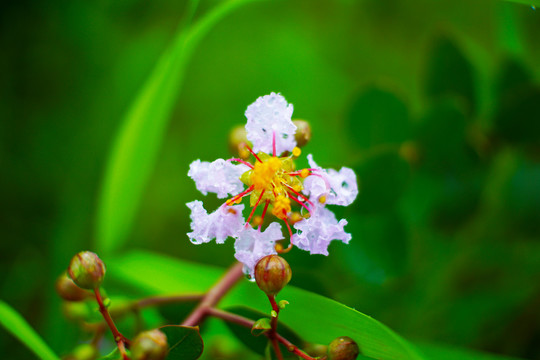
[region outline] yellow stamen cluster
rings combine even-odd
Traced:
[[[277,157],[271,157],[268,161],[262,162],[255,162],[253,170],[250,177],[251,182],[254,186],[255,190],[271,190],[270,185],[279,169],[282,167],[282,161]]]
[[[253,168],[243,174],[240,179],[246,186],[254,186],[250,196],[250,204],[252,207],[260,203],[268,202],[272,207],[271,213],[281,219],[285,220],[291,211],[291,203],[290,194],[295,191],[300,192],[303,188],[302,180],[295,171],[295,166],[292,157],[276,157],[263,153],[259,153],[257,161],[253,164]],[[293,151],[293,155],[299,151]]]

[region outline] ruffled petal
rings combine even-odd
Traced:
[[[358,188],[356,175],[352,169],[346,167],[342,167],[339,172],[333,169],[323,169],[315,163],[311,154],[307,156],[310,167],[314,169],[313,174],[309,176],[305,179],[303,192],[310,197],[310,200],[317,201],[323,194],[326,198],[325,204],[347,206],[354,201],[358,194]]]
[[[312,254],[319,254],[328,255],[328,246],[332,240],[340,240],[347,244],[351,240],[351,235],[345,232],[344,227],[348,222],[343,219],[338,222],[334,214],[329,210],[321,206],[315,206],[311,211],[311,217],[298,222],[294,224],[294,228],[298,230],[298,233],[293,235],[293,244],[299,248],[308,251]]]
[[[205,195],[209,192],[216,193],[219,198],[226,198],[228,194],[233,195],[240,193],[243,189],[244,185],[240,180],[240,176],[245,172],[249,170],[249,167],[243,164],[236,165],[222,159],[218,159],[212,162],[201,162],[199,159],[191,163],[188,175],[194,180],[198,190]]]
[[[296,128],[291,119],[293,111],[293,104],[288,104],[283,96],[272,92],[270,95],[266,95],[258,98],[253,104],[249,105],[245,113],[247,119],[247,123],[245,127],[247,132],[247,139],[252,142],[254,151],[257,152],[261,151],[269,154],[273,152],[273,134],[275,131],[276,137],[276,151],[278,155],[285,151],[291,151],[296,145],[295,134]]]
[[[244,272],[254,278],[254,268],[258,261],[263,257],[272,254],[276,254],[275,245],[275,241],[283,239],[281,228],[281,225],[275,222],[269,225],[263,232],[254,229],[250,226],[245,228],[236,236],[235,249],[235,255],[236,259],[244,264]]]
[[[191,210],[190,219],[191,217],[191,225],[192,232],[187,234],[193,244],[197,244],[206,243],[216,238],[216,243],[220,244],[224,243],[228,236],[234,237],[242,231],[245,222],[242,213],[245,205],[228,206],[224,205],[218,208],[217,210],[210,214],[205,210],[201,201],[196,200],[186,204]]]

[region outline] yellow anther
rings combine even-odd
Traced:
[[[230,213],[236,215],[237,213],[237,211],[233,208],[228,208],[228,213]]]
[[[272,213],[277,217],[283,220],[287,218],[287,214],[291,211],[290,199],[289,198],[282,195],[278,195],[275,200],[273,204],[273,206]]]
[[[283,251],[283,245],[280,243],[276,243],[275,246],[276,253],[277,251],[278,253],[282,251]]]
[[[250,156],[250,154],[248,150],[244,147],[240,149],[239,150],[239,154],[240,158],[244,159],[248,159]]]
[[[298,147],[294,147],[292,151],[293,156],[297,157],[300,156],[301,153],[301,149]]]
[[[230,206],[234,203],[233,199],[229,199],[226,201],[226,205]]]
[[[309,170],[305,168],[306,169],[302,169],[300,173],[300,175],[302,178],[306,178],[310,173],[310,171]]]
[[[236,204],[240,204],[242,202],[243,198],[241,197],[239,197],[235,202]]]
[[[278,157],[273,157],[263,162],[256,162],[251,174],[251,181],[254,186],[256,190],[270,190],[272,187],[272,182],[275,176],[277,171],[281,168],[282,162]]]
[[[326,203],[326,197],[327,196],[323,195],[319,197],[318,201],[322,204]]]
[[[255,227],[256,227],[262,224],[263,221],[262,220],[261,216],[255,216],[252,221],[252,226]]]
[[[294,224],[304,219],[300,213],[298,212],[293,212],[290,217],[290,223],[293,224]]]

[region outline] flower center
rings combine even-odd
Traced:
[[[252,171],[250,177],[251,182],[255,189],[256,190],[272,190],[272,186],[274,186],[278,183],[280,183],[281,177],[283,173],[282,166],[282,161],[277,157],[272,157],[266,161],[260,162],[256,162]]]

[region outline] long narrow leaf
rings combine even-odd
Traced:
[[[510,2],[518,3],[531,6],[532,7],[540,7],[540,0],[504,0]]]
[[[189,29],[180,30],[170,48],[164,53],[125,116],[112,148],[103,180],[97,217],[97,248],[101,254],[108,254],[121,247],[129,233],[143,192],[154,165],[173,107],[181,86],[187,63],[196,46],[204,35],[222,18],[240,6],[258,0],[230,0],[223,3],[212,10]]]
[[[43,360],[59,360],[59,359],[43,340],[27,322],[22,316],[7,304],[0,300],[0,324],[9,332],[19,340],[39,358]]]

